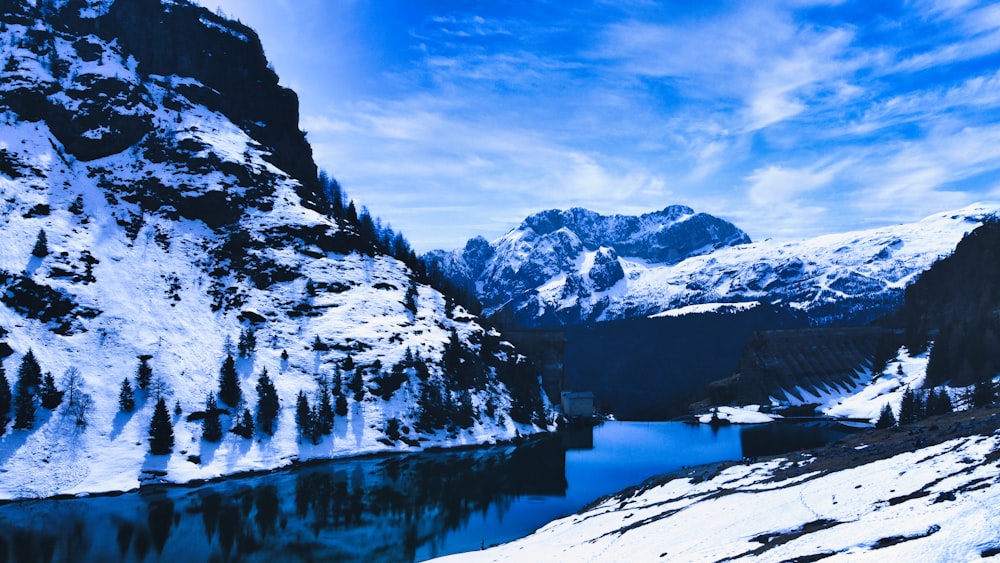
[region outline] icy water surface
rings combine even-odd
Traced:
[[[782,424],[718,428],[674,422],[645,423],[609,422],[599,427],[550,437],[523,445],[458,452],[431,452],[411,455],[334,461],[248,478],[234,479],[193,488],[159,488],[111,497],[19,502],[0,506],[0,561],[353,561],[418,561],[441,555],[480,548],[522,537],[553,519],[570,514],[599,497],[639,483],[652,476],[687,466],[814,447],[841,437],[845,431],[831,424]]]

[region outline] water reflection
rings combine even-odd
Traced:
[[[0,507],[0,563],[67,561],[413,561],[515,539],[560,516],[568,515],[599,497],[639,483],[650,476],[690,465],[813,447],[840,437],[831,426],[777,424],[717,430],[678,423],[609,423],[600,427],[546,438],[517,447],[509,446],[458,452],[450,451],[328,462],[250,478],[235,479],[194,488],[160,488],[112,497],[11,503]]]
[[[859,430],[837,423],[824,421],[808,422],[779,422],[768,424],[751,425],[741,428],[740,435],[741,446],[744,457],[753,458],[762,456],[777,455],[791,451],[816,448],[840,439]]]
[[[332,462],[269,475],[212,484],[195,489],[169,488],[112,497],[16,503],[0,507],[0,561],[41,562],[72,560],[174,561],[179,560],[247,561],[300,560],[356,561],[413,561],[419,548],[461,527],[471,516],[525,495],[559,496],[565,494],[565,452],[558,439],[548,438],[517,448],[509,447]]]

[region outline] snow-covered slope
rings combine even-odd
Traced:
[[[566,227],[538,237],[527,222],[491,244],[474,238],[463,251],[433,254],[429,258],[461,285],[474,281],[486,312],[525,326],[565,325],[655,315],[693,305],[758,301],[785,305],[807,312],[815,325],[840,320],[866,320],[897,304],[906,286],[938,259],[951,253],[960,239],[998,209],[996,205],[974,205],[967,208],[935,215],[915,223],[823,236],[799,242],[779,243],[768,240],[744,245],[729,237],[676,260],[664,261],[638,253],[641,245],[623,246],[597,239],[586,241]]]
[[[972,561],[1000,554],[1000,526],[993,514],[1000,499],[999,435],[991,434],[964,437],[894,455],[881,454],[889,445],[862,443],[836,451],[729,467],[717,473],[678,478],[611,497],[576,515],[551,523],[524,539],[484,551],[450,556],[441,561],[594,561],[607,562],[656,561],[696,562],[705,561]],[[823,454],[849,458],[871,456],[872,460],[843,467],[842,459],[825,460]]]
[[[439,271],[457,285],[475,293],[488,314],[506,307],[522,307],[536,291],[556,296],[559,305],[552,311],[542,311],[540,315],[557,314],[571,324],[591,314],[595,306],[591,301],[607,295],[619,295],[625,286],[623,266],[628,263],[622,257],[653,264],[673,264],[691,256],[709,253],[716,249],[751,241],[746,234],[726,221],[682,206],[670,206],[662,210],[638,216],[604,216],[585,209],[549,210],[530,216],[518,227],[491,244],[481,237],[471,239],[464,249],[450,252],[434,251],[425,256],[430,269]]]
[[[350,222],[325,216],[307,174],[315,165],[287,152],[300,137],[293,95],[259,82],[210,86],[184,71],[204,73],[190,62],[247,50],[259,66],[237,67],[238,74],[272,76],[252,31],[183,1],[107,0],[99,2],[6,2],[0,12],[0,352],[9,382],[15,388],[22,359],[30,350],[63,390],[75,369],[78,373],[77,406],[85,396],[85,424],[77,425],[66,398],[54,411],[38,407],[33,429],[7,429],[0,439],[0,499],[133,488],[146,479],[181,481],[286,465],[295,460],[417,447],[494,441],[537,430],[515,396],[540,401],[534,376],[518,372],[515,349],[433,288],[420,282],[404,263],[373,250]],[[257,346],[235,362],[247,408],[255,409],[257,376],[266,368],[277,387],[281,407],[274,437],[260,433],[248,440],[227,432],[219,444],[201,440],[202,424],[186,417],[204,409],[207,394],[217,391],[221,364],[241,335],[253,329]],[[365,391],[349,394],[349,413],[336,417],[333,433],[316,444],[298,440],[294,412],[300,389],[315,403],[320,384],[331,384],[339,371],[346,384],[357,376]],[[173,415],[175,445],[170,456],[150,456],[146,436],[158,393],[181,412]],[[185,25],[190,53],[181,42],[160,53],[153,44],[129,52],[130,39],[106,35],[123,21],[134,21],[150,39],[162,36],[164,27]],[[139,393],[135,412],[120,412],[118,398],[123,379],[135,377],[139,357],[148,357],[154,373],[152,389]],[[466,422],[421,419],[424,389],[441,389],[435,408],[471,411]],[[217,89],[226,86],[250,98],[269,95],[274,108],[241,108]],[[42,230],[49,253],[32,253]],[[183,62],[175,73],[157,74],[170,66],[170,55]],[[139,52],[158,53],[156,62],[136,58]],[[400,437],[386,425],[396,418]],[[200,50],[218,43],[219,52]],[[224,429],[234,423],[223,415]]]

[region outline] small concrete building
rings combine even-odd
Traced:
[[[594,394],[590,392],[577,392],[563,391],[561,394],[561,404],[563,415],[567,417],[589,417],[594,415]]]

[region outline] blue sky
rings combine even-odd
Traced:
[[[755,239],[788,239],[909,221],[978,201],[1000,201],[1000,5],[965,0],[859,1],[786,0],[745,2],[621,0],[480,1],[474,0],[199,0],[256,29],[283,84],[300,93],[302,129],[307,130],[317,163],[340,181],[351,196],[408,237],[417,251],[458,247],[475,234],[494,239],[537,210],[582,206],[604,213],[642,213],[681,203],[731,220]]]

